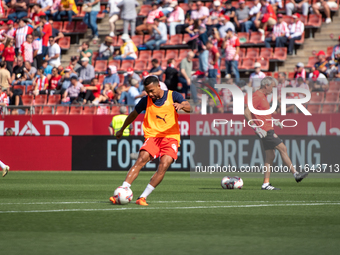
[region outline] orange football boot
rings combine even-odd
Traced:
[[[140,198],[136,200],[136,204],[138,204],[144,206],[148,206],[148,203],[147,203],[145,198],[143,197]]]

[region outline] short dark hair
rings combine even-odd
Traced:
[[[212,44],[214,43],[210,40],[209,40],[205,43],[208,44]]]
[[[28,37],[33,35],[29,34],[27,34],[26,37],[26,41]]]
[[[287,76],[285,72],[279,72],[279,75],[281,75],[285,77],[286,79]]]
[[[152,59],[152,61],[150,62],[157,64],[159,63],[158,59],[154,59],[156,58]]]
[[[39,37],[40,39],[40,32],[36,30],[34,31],[33,32],[33,36],[35,37]]]
[[[47,60],[43,60],[42,63],[43,64],[48,63],[48,61]]]
[[[46,18],[47,20],[46,15],[42,15],[41,14],[40,19],[42,19],[46,20]]]
[[[171,58],[167,60],[167,64],[169,64],[175,59]]]
[[[50,36],[49,39],[52,39],[50,38],[54,39],[55,37],[54,36]]]
[[[159,22],[160,21],[159,18],[155,18],[154,21],[155,23],[155,21]]]
[[[146,86],[150,85],[152,82],[154,85],[159,84],[159,81],[157,77],[155,76],[149,76],[144,80],[143,85]]]
[[[6,62],[5,61],[1,61],[0,64],[1,69],[2,68],[6,66]]]
[[[91,79],[91,83],[92,81],[97,79],[98,81],[98,79],[99,78],[95,77]]]
[[[84,44],[88,46],[89,47],[90,47],[90,43],[87,41],[85,41],[81,44]]]

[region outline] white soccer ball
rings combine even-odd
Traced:
[[[127,187],[124,187],[120,186],[115,190],[113,195],[116,199],[118,205],[119,204],[124,205],[130,203],[133,198],[133,193],[131,189]]]
[[[233,189],[241,189],[243,186],[243,181],[240,177],[236,176],[232,178],[230,182],[232,183]]]
[[[226,176],[222,178],[221,185],[223,189],[230,189],[230,182],[231,178],[230,176]]]

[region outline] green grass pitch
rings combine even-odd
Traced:
[[[142,207],[132,203],[125,206],[111,205],[108,201],[114,190],[124,179],[126,172],[91,172],[11,172],[4,178],[0,179],[0,253],[6,255],[19,254],[23,255],[38,254],[52,255],[103,254],[146,254],[177,254],[243,254],[339,254],[340,226],[340,178],[324,178],[316,174],[297,184],[293,178],[272,177],[272,184],[283,189],[279,191],[261,191],[261,174],[247,176],[240,175],[244,181],[243,190],[223,190],[220,185],[220,178],[190,178],[190,172],[168,172],[163,181],[148,198],[149,207]],[[144,189],[153,173],[143,171],[132,186],[135,201]]]

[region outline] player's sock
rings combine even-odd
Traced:
[[[0,161],[0,165],[1,169],[3,169],[7,166],[1,161]]]
[[[152,185],[148,184],[146,188],[143,193],[142,193],[140,197],[144,197],[145,198],[152,193],[153,190],[155,189]]]
[[[263,183],[262,188],[266,188],[269,184],[269,182],[267,183]]]
[[[122,187],[126,187],[130,188],[131,186],[132,185],[124,181],[122,185]]]

